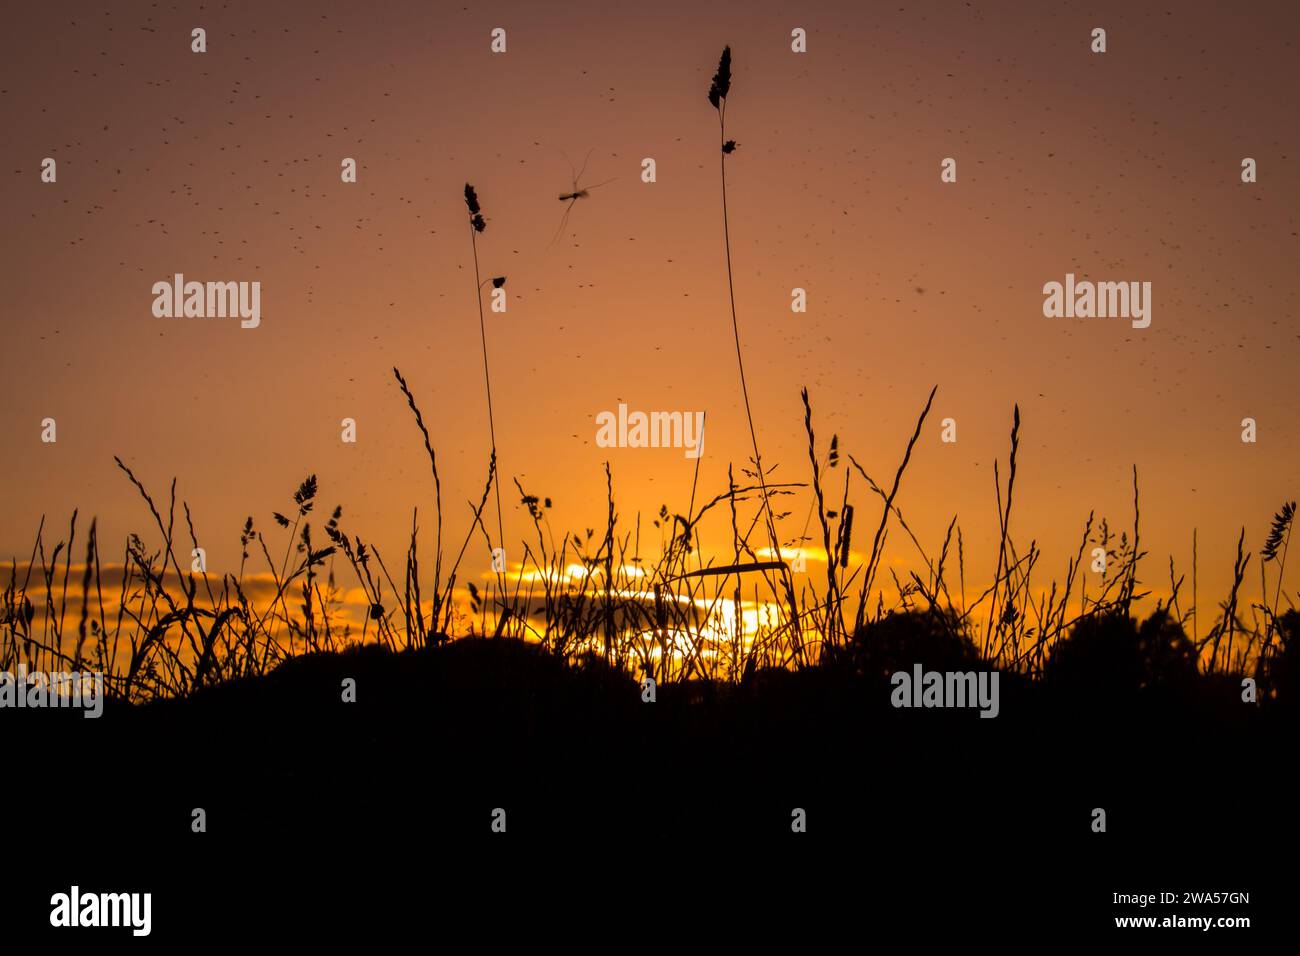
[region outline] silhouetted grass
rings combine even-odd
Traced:
[[[117,464],[142,497],[159,545],[130,534],[115,592],[105,593],[97,524],[92,521],[80,567],[73,567],[79,516],[49,554],[43,518],[27,563],[12,560],[0,610],[0,669],[102,669],[113,696],[132,701],[191,695],[202,687],[266,673],[290,658],[374,643],[399,652],[440,647],[456,637],[489,634],[528,641],[563,662],[601,660],[617,671],[666,681],[743,682],[764,669],[857,668],[882,633],[911,635],[917,641],[937,629],[986,666],[1058,686],[1066,673],[1113,677],[1136,687],[1213,675],[1254,675],[1266,701],[1294,686],[1297,621],[1295,608],[1279,611],[1292,512],[1284,507],[1274,522],[1262,552],[1279,575],[1248,621],[1241,612],[1241,592],[1250,556],[1240,535],[1230,591],[1203,640],[1188,637],[1184,626],[1198,608],[1183,605],[1171,558],[1171,597],[1157,603],[1140,626],[1132,618],[1133,606],[1150,595],[1140,589],[1136,499],[1133,533],[1118,536],[1090,514],[1076,555],[1070,557],[1063,582],[1036,586],[1037,546],[1022,554],[1012,529],[1015,466],[1010,469],[1004,499],[999,485],[999,542],[995,577],[975,600],[967,601],[961,529],[953,515],[935,560],[912,531],[898,502],[902,480],[934,393],[927,399],[888,492],[879,486],[850,453],[849,459],[881,506],[870,553],[851,555],[852,491],[847,473],[838,507],[827,508],[822,460],[817,451],[811,397],[802,393],[812,483],[736,485],[678,514],[663,506],[648,528],[626,526],[616,508],[614,475],[607,465],[603,527],[556,534],[549,521],[550,500],[515,486],[534,527],[518,567],[479,586],[460,580],[460,568],[476,532],[490,545],[481,518],[497,473],[493,458],[466,537],[449,561],[442,555],[442,496],[435,452],[413,391],[397,369],[394,377],[420,431],[433,476],[439,529],[432,556],[422,555],[416,510],[400,585],[377,547],[344,528],[342,507],[334,508],[325,524],[326,547],[314,544],[312,524],[319,492],[315,474],[304,479],[265,535],[250,516],[239,533],[243,558],[237,573],[212,574],[177,548],[175,482],[164,509],[125,462]],[[809,492],[824,550],[825,586],[818,589],[813,576],[790,598],[776,581],[763,588],[748,572],[785,567],[749,546],[768,500]],[[878,586],[875,579],[891,526],[904,532],[919,556],[919,573]],[[701,525],[707,521],[727,521],[734,546],[723,564],[701,550]],[[1090,541],[1103,548],[1115,569],[1089,594],[1080,567]],[[340,560],[366,600],[360,623],[350,616],[338,578]],[[962,584],[954,596],[947,582],[955,531]],[[198,547],[188,502],[181,502],[190,543]],[[250,551],[260,555],[261,577],[248,576]],[[1018,409],[1011,437],[1014,464],[1020,425]],[[657,555],[641,551],[657,533]]]
[[[443,491],[435,449],[412,387],[395,367],[394,378],[420,433],[433,478],[436,530],[431,556],[422,550],[418,509],[412,508],[409,544],[395,579],[379,548],[344,526],[343,509],[335,506],[324,526],[327,546],[312,541],[318,481],[310,474],[292,494],[288,514],[274,512],[269,537],[249,516],[241,530],[239,571],[214,575],[203,566],[189,505],[181,501],[192,557],[177,539],[175,480],[165,510],[121,458],[116,464],[139,493],[151,518],[158,548],[131,533],[106,597],[97,523],[92,520],[78,577],[72,574],[78,515],[49,554],[43,516],[28,560],[12,559],[0,615],[0,669],[101,669],[114,697],[133,702],[188,696],[206,687],[265,674],[289,659],[373,644],[392,652],[441,651],[456,638],[492,635],[527,642],[557,661],[674,683],[743,684],[773,670],[858,672],[940,647],[937,659],[994,667],[1034,685],[1066,686],[1072,673],[1144,687],[1228,675],[1254,675],[1264,701],[1295,692],[1297,615],[1283,582],[1296,505],[1284,502],[1261,550],[1261,599],[1242,615],[1242,588],[1250,558],[1241,529],[1230,591],[1203,638],[1198,624],[1196,531],[1193,535],[1192,600],[1187,604],[1171,557],[1170,595],[1137,624],[1133,611],[1151,592],[1142,591],[1138,475],[1133,469],[1133,527],[1116,535],[1091,513],[1062,579],[1039,583],[1042,554],[1033,538],[1023,551],[1013,525],[1022,420],[1014,407],[1005,485],[994,462],[998,533],[993,578],[972,602],[968,597],[963,529],[953,514],[935,559],[913,532],[899,503],[904,477],[938,389],[931,388],[887,491],[849,454],[838,505],[829,482],[842,461],[837,435],[823,454],[818,448],[811,396],[801,390],[811,482],[772,483],[761,454],[745,374],[734,289],[726,169],[737,143],[727,138],[726,110],[733,79],[730,47],[724,49],[707,96],[718,114],[724,245],[733,340],[753,457],[739,484],[730,466],[727,488],[705,500],[699,487],[699,460],[684,510],[661,506],[647,528],[639,513],[631,526],[618,512],[613,471],[605,464],[606,498],[597,527],[559,532],[550,524],[550,500],[511,478],[533,526],[517,568],[495,569],[482,586],[461,576],[461,566],[477,533],[487,555],[502,542],[504,524],[477,240],[487,226],[475,189],[464,190],[473,253],[491,446],[486,479],[465,538],[454,556],[443,555]],[[824,586],[810,574],[799,588],[783,549],[805,551],[813,515],[820,532]],[[891,529],[903,532],[919,559],[907,579],[878,580]],[[804,533],[782,544],[776,501],[810,492]],[[732,547],[726,558],[703,553],[701,527],[728,522]],[[854,521],[863,522],[878,498],[880,510],[867,554],[853,555]],[[1107,570],[1092,594],[1082,565],[1090,544],[1105,552]],[[346,574],[365,598],[358,621],[336,576]],[[481,517],[491,495],[495,498],[499,535],[493,541]],[[853,471],[865,481],[867,501],[854,500]],[[763,549],[750,542],[760,523],[768,540]],[[1271,600],[1265,565],[1276,567]],[[251,551],[262,570],[246,574]],[[66,626],[70,599],[77,624]]]

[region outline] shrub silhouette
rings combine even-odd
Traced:
[[[1294,706],[1293,702],[1300,691],[1300,611],[1292,609],[1276,618],[1276,646],[1262,664],[1260,676],[1264,692],[1289,706]]]
[[[935,609],[924,612],[892,613],[864,623],[845,647],[836,649],[828,655],[828,667],[848,669],[857,676],[871,679],[884,678],[899,670],[910,671],[916,663],[928,670],[961,671],[987,667],[974,644],[963,632],[955,613]]]
[[[1067,693],[1075,691],[1098,695],[1130,695],[1147,688],[1188,689],[1198,681],[1198,653],[1180,626],[1163,611],[1158,611],[1139,624],[1132,618],[1118,614],[1088,617],[1077,622],[1067,636],[1055,646],[1043,672],[1048,685]]]

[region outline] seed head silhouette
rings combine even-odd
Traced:
[[[721,109],[721,103],[727,96],[729,91],[731,78],[731,60],[730,47],[726,46],[720,58],[718,69],[713,78],[708,95],[709,102],[716,109]]]
[[[476,232],[481,233],[485,231],[485,221],[482,215],[475,189],[468,182],[465,186],[465,200],[470,216],[471,225]]]

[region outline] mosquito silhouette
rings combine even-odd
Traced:
[[[592,185],[580,186],[579,182],[584,175],[593,149],[588,151],[581,168],[575,172],[573,165],[566,155],[561,153],[570,167],[572,175],[571,190],[558,196],[559,201],[567,203],[558,228],[547,248],[551,248],[564,232],[574,206],[579,199],[589,198],[590,190],[600,187],[614,181],[617,177]]]

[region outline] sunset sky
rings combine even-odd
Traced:
[[[1091,508],[1116,530],[1132,526],[1132,466],[1140,477],[1145,580],[1166,590],[1169,554],[1190,575],[1192,527],[1199,529],[1201,604],[1217,599],[1229,576],[1240,527],[1254,552],[1300,477],[1296,261],[1300,259],[1297,7],[1287,4],[798,3],[351,4],[305,3],[22,5],[8,12],[0,46],[4,414],[0,416],[0,558],[26,560],[43,513],[50,542],[65,534],[71,510],[98,517],[107,560],[131,530],[158,544],[146,506],[112,461],[120,455],[164,506],[171,478],[190,507],[212,571],[235,570],[246,515],[267,533],[306,474],[320,477],[319,513],[343,504],[343,527],[400,554],[417,504],[430,531],[434,497],[419,434],[390,372],[398,365],[420,401],[439,458],[449,538],[459,542],[483,485],[490,450],[464,183],[476,186],[488,224],[477,245],[484,276],[507,275],[508,313],[486,315],[509,558],[530,524],[511,479],[552,500],[556,533],[602,523],[608,459],[622,521],[648,526],[661,504],[685,512],[695,464],[678,449],[600,449],[595,416],[618,408],[707,413],[699,495],[712,498],[750,454],[728,308],[715,114],[705,97],[723,45],[733,48],[728,189],[739,323],[759,444],[778,481],[809,480],[799,387],[809,387],[821,448],[831,439],[886,485],[932,385],[939,392],[897,500],[914,532],[935,552],[954,513],[965,531],[968,575],[984,582],[994,569],[997,522],[991,463],[1006,460],[1014,403],[1023,417],[1012,534],[1045,550],[1042,579],[1062,575]],[[151,287],[178,272],[193,280],[261,281],[261,327],[243,330],[236,319],[155,319]],[[1070,274],[1086,280],[1152,282],[1152,321],[1044,318],[1042,285]],[[585,184],[614,179],[575,205],[564,236],[552,245],[572,173],[591,150]],[[862,535],[875,527],[878,502],[855,480]],[[793,500],[781,537],[798,536],[808,509],[807,493]],[[358,160],[358,183],[339,181],[344,156]],[[1089,52],[1092,28],[1107,29],[1107,53]],[[792,288],[807,289],[808,313],[791,313]],[[958,442],[940,443],[940,420],[956,419]],[[1242,158],[1258,161],[1258,183],[1241,183]],[[1242,418],[1258,420],[1258,443],[1241,442]],[[489,51],[492,28],[507,30],[507,53]],[[943,158],[957,159],[957,183],[940,183]],[[340,441],[341,419],[357,420],[357,444]],[[192,28],[207,30],[207,53],[190,52]],[[807,30],[807,54],[790,51],[793,28]],[[44,418],[57,420],[57,444],[41,443]],[[43,158],[57,160],[57,183],[41,182]],[[641,182],[643,158],[656,160],[657,182]],[[901,532],[890,555],[912,559]]]

